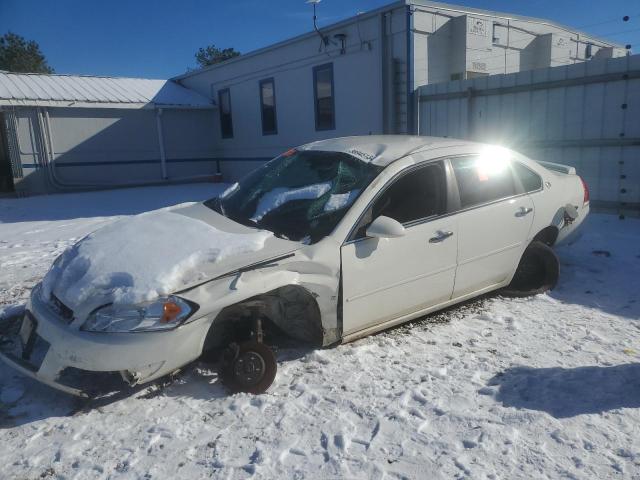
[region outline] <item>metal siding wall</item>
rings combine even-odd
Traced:
[[[0,126],[0,128],[4,128],[5,135],[7,142],[7,149],[9,156],[12,174],[14,181],[21,179],[23,175],[22,161],[21,161],[18,143],[18,138],[15,131],[16,120],[15,113],[13,109],[4,111],[4,124]]]
[[[593,61],[566,66],[423,86],[420,90],[420,134],[472,139],[483,142],[504,144],[538,159],[573,165],[589,184],[594,203],[619,208],[640,208],[640,77],[640,55]],[[571,80],[575,79],[578,84],[542,87],[535,85],[542,82]],[[615,74],[606,80],[588,84],[580,84],[586,78],[603,74]],[[517,91],[509,91],[508,87],[523,87]],[[473,88],[473,97],[469,97],[468,88]],[[623,79],[624,74],[632,74],[631,78]],[[489,89],[508,89],[501,91],[486,91]]]
[[[49,108],[51,139],[53,147],[53,166],[58,184],[54,185],[42,153],[43,148],[37,110],[33,108],[20,108],[15,110],[18,150],[24,178],[16,182],[16,191],[34,193],[77,188],[98,188],[163,182],[155,109]],[[214,174],[216,170],[214,155],[215,141],[211,133],[214,127],[215,112],[211,110],[197,110],[165,109],[161,117],[167,162],[168,180],[185,180]]]
[[[86,185],[100,185],[107,186],[161,180],[161,174],[158,139],[155,120],[155,110],[82,109],[65,108],[50,110],[51,133],[54,155],[54,165],[56,176],[61,183],[79,186]]]
[[[216,147],[215,138],[213,134],[214,126],[214,119],[218,117],[218,110],[187,110],[165,109],[161,116],[165,149],[167,160],[167,170],[169,179],[184,178],[212,175],[216,173],[216,164],[214,152]]]

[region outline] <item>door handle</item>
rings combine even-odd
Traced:
[[[436,236],[429,239],[429,243],[437,243],[441,242],[450,237],[453,235],[453,231],[438,231]]]
[[[527,207],[520,207],[520,208],[516,213],[515,215],[518,217],[522,217],[525,216],[533,211],[533,208]]]

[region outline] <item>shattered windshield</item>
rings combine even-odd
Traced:
[[[233,220],[243,224],[269,230],[286,239],[308,243],[315,243],[332,231],[359,195],[383,168],[361,161],[346,153],[336,152],[290,150],[254,171],[232,186],[219,197],[206,201],[206,205]]]

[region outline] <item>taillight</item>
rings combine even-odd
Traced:
[[[590,197],[589,190],[588,186],[584,180],[580,175],[579,177],[582,184],[584,193],[583,200],[583,204],[589,203]]]

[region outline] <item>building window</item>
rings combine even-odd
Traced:
[[[333,64],[327,64],[318,66],[313,69],[315,112],[315,122],[317,131],[335,129],[335,113],[334,96],[333,73]]]
[[[227,88],[218,91],[221,133],[222,138],[233,138],[233,129],[231,105],[230,90]]]
[[[275,84],[273,78],[260,81],[260,99],[261,105],[262,131],[263,135],[277,134],[277,120],[276,113]]]

